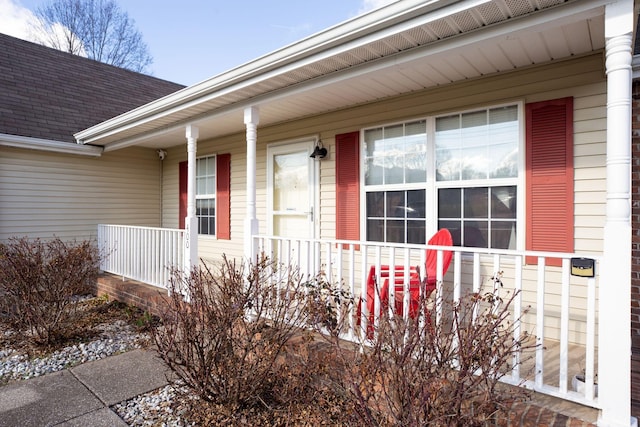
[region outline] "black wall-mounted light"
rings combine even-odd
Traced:
[[[318,144],[316,145],[314,150],[310,157],[316,159],[322,159],[326,157],[328,152],[326,148],[324,148],[321,141],[318,141]]]

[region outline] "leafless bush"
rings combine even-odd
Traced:
[[[514,331],[521,321],[513,318],[510,308],[515,294],[503,300],[491,291],[484,294],[471,293],[461,298],[459,302],[444,303],[442,320],[436,323],[433,308],[426,299],[419,301],[419,312],[424,314],[415,319],[404,319],[400,316],[389,316],[385,311],[379,321],[372,339],[363,338],[357,349],[334,336],[332,340],[337,354],[341,355],[343,368],[332,379],[352,401],[361,424],[365,426],[410,426],[433,425],[462,426],[484,425],[504,415],[511,403],[527,398],[526,391],[506,386],[499,381],[513,366],[513,354],[527,345],[528,336],[524,333],[514,339]]]
[[[8,244],[0,244],[0,318],[16,329],[31,334],[38,344],[50,344],[68,327],[75,317],[74,296],[88,294],[98,275],[100,255],[96,246],[91,241],[73,242],[64,242],[58,238],[45,242],[39,239],[31,240],[24,238],[11,238]]]
[[[226,258],[215,268],[209,265],[194,269],[188,278],[177,272],[173,276],[165,311],[160,315],[162,327],[155,328],[153,335],[161,356],[173,371],[204,400],[238,409],[259,405],[266,407],[296,397],[309,382],[300,380],[300,373],[306,372],[298,366],[303,360],[285,357],[284,347],[301,331],[299,327],[307,323],[308,313],[304,308],[306,296],[306,282],[294,272],[282,269],[277,264],[262,257],[247,271]]]

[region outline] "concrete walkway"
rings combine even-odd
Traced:
[[[73,368],[0,387],[0,427],[55,426],[72,426],[115,427],[128,425],[109,407],[115,404],[166,385],[170,372],[154,351],[139,349],[103,359],[79,365]]]
[[[84,363],[73,368],[0,387],[0,427],[31,427],[54,426],[77,427],[115,427],[128,425],[109,407],[168,384],[171,373],[154,350],[139,349],[93,362]],[[597,411],[557,399],[535,394],[531,401],[514,405],[509,412],[508,419],[496,424],[502,426],[593,426],[596,420]]]

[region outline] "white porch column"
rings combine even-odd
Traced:
[[[199,134],[199,128],[193,125],[188,125],[186,128],[187,150],[188,158],[187,173],[188,177],[187,182],[187,215],[185,219],[185,231],[184,266],[185,274],[189,275],[193,267],[198,265],[198,224],[196,214],[196,188],[195,184],[196,178],[196,163],[197,141]]]
[[[259,122],[259,109],[256,107],[249,107],[244,110],[244,121],[246,128],[246,135],[247,169],[246,174],[247,178],[246,189],[246,214],[244,232],[244,253],[245,261],[254,262],[256,253],[255,254],[252,236],[258,234],[258,221],[256,211],[256,156],[257,126]]]
[[[631,278],[631,119],[632,45],[634,0],[617,0],[607,5],[605,11],[606,62],[607,86],[607,142],[606,175],[607,183],[606,222],[604,230],[604,251],[599,282],[600,289],[599,293],[598,398],[602,408],[598,426],[622,426],[637,425],[630,415],[630,397],[631,393],[630,374],[631,340],[630,336]]]

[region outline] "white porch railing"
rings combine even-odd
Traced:
[[[444,277],[437,277],[439,295],[450,296],[454,302],[459,300],[464,292],[495,291],[502,293],[519,290],[511,308],[514,319],[522,318],[520,328],[515,328],[514,335],[517,340],[526,330],[535,340],[535,350],[524,350],[514,355],[513,368],[502,380],[511,384],[523,386],[542,393],[598,408],[595,382],[596,374],[596,294],[597,278],[578,277],[571,275],[571,254],[496,250],[455,247],[452,263]],[[270,236],[256,236],[254,242],[256,251],[263,252],[281,263],[299,267],[301,272],[312,277],[322,271],[329,283],[339,283],[353,295],[361,299],[360,323],[356,318],[356,308],[352,303],[345,338],[352,339],[366,331],[368,318],[366,284],[369,270],[372,266],[379,272],[382,265],[402,266],[406,272],[412,266],[425,265],[425,249],[439,250],[438,261],[442,266],[441,252],[445,248],[436,246],[396,245],[350,241],[293,239]],[[580,392],[571,390],[572,376],[583,373],[587,379]],[[380,289],[376,289],[374,306],[375,317],[380,315]],[[407,279],[404,287],[405,317],[409,300]],[[435,306],[437,320],[441,316],[442,308],[441,304]],[[390,283],[394,283],[394,269],[390,269]],[[598,256],[587,256],[595,260],[597,270]]]
[[[98,228],[98,246],[104,255],[100,267],[103,271],[163,288],[167,287],[171,274],[171,268],[183,269],[184,230],[160,228],[100,224]]]
[[[458,300],[467,292],[497,291],[505,297],[507,292],[520,291],[511,308],[514,319],[522,318],[521,326],[513,331],[516,340],[526,331],[535,339],[536,350],[526,350],[514,355],[513,367],[504,380],[509,383],[524,386],[533,390],[593,407],[599,407],[594,380],[597,370],[596,346],[597,330],[596,298],[598,278],[572,277],[570,260],[575,254],[491,250],[474,248],[448,248],[420,245],[397,245],[367,242],[293,239],[269,236],[254,237],[255,252],[264,252],[280,262],[299,267],[303,274],[313,276],[322,271],[329,283],[339,283],[354,296],[361,299],[360,323],[356,318],[356,306],[351,306],[345,338],[354,340],[366,330],[369,317],[366,287],[368,273],[373,266],[379,273],[381,265],[402,266],[404,270],[425,264],[426,249],[440,251],[438,262],[442,263],[441,250],[454,250],[453,260],[444,277],[437,277],[438,294]],[[103,271],[164,288],[169,281],[171,267],[183,269],[184,230],[114,225],[98,225],[98,245],[105,255],[101,265]],[[571,391],[571,380],[574,375],[584,373],[586,378],[582,392]],[[380,289],[374,295],[374,320],[380,313]],[[405,282],[404,316],[409,305],[408,283]],[[436,321],[442,316],[442,305],[435,305]],[[389,270],[389,282],[394,283],[395,268]],[[552,266],[550,259],[561,260],[560,266]],[[582,255],[596,260],[596,273],[599,257]]]

